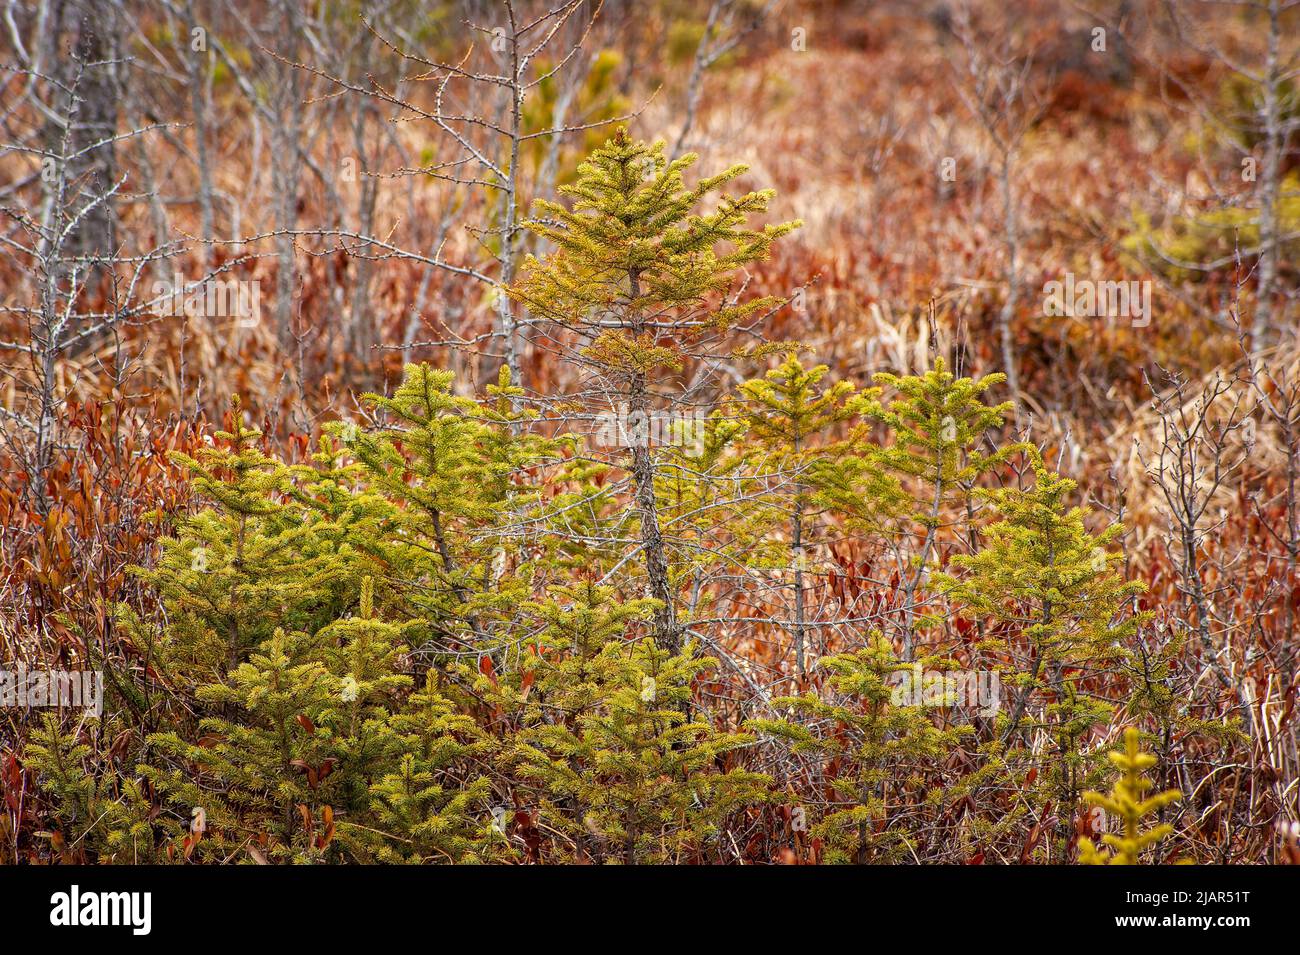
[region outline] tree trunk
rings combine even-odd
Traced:
[[[660,603],[652,619],[656,642],[662,648],[672,653],[680,651],[681,643],[662,532],[657,512],[657,502],[654,484],[655,469],[647,427],[645,435],[632,435],[632,475],[635,486],[635,501],[640,517],[641,544],[648,578],[648,594]],[[645,374],[633,373],[628,395],[629,412],[639,421],[648,422],[650,409]],[[640,294],[638,274],[630,272],[630,287],[633,309]],[[641,331],[639,319],[633,324],[638,335]]]
[[[114,255],[116,246],[114,205],[111,199],[97,202],[116,184],[117,166],[113,138],[117,132],[120,95],[116,59],[118,52],[118,20],[116,4],[86,0],[55,0],[49,13],[42,57],[48,71],[65,89],[52,90],[54,113],[46,122],[45,143],[48,154],[68,157],[63,175],[46,177],[46,204],[62,201],[70,215],[82,215],[57,252],[63,264],[59,282],[70,281],[74,273],[90,296],[107,298],[111,293],[112,269],[105,261]],[[100,338],[96,336],[79,341],[77,351],[92,349]],[[80,329],[69,328],[68,333],[75,335]]]

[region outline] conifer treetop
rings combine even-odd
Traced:
[[[1006,444],[991,455],[982,454],[975,446],[986,432],[1000,428],[1013,408],[1012,401],[990,406],[982,401],[984,393],[1007,379],[999,372],[979,378],[956,378],[941,358],[936,358],[932,368],[921,375],[898,376],[886,373],[873,374],[874,383],[897,392],[887,403],[872,397],[864,402],[863,413],[891,429],[897,437],[892,446],[884,450],[882,463],[895,472],[933,480],[936,476],[948,485],[970,481],[1007,458],[1028,448],[1022,444]]]
[[[781,365],[768,371],[763,378],[743,382],[738,389],[750,405],[744,418],[753,436],[760,442],[780,447],[798,446],[807,438],[853,416],[857,408],[846,403],[854,396],[855,388],[852,382],[841,380],[821,389],[820,383],[830,370],[824,363],[807,368],[795,354],[790,354]]]
[[[572,326],[582,326],[597,338],[626,328],[646,337],[639,344],[650,348],[656,333],[728,328],[752,315],[778,306],[782,301],[769,295],[741,302],[718,300],[731,285],[734,272],[768,256],[773,242],[801,224],[794,221],[751,229],[748,218],[766,212],[774,193],[771,189],[721,196],[713,212],[695,212],[701,202],[742,175],[747,167],[739,163],[688,188],[683,173],[698,160],[694,153],[669,161],[662,140],[651,144],[632,139],[622,127],[579,166],[576,182],[561,188],[561,194],[573,200],[571,209],[557,202],[538,199],[529,229],[556,247],[543,261],[531,255],[524,264],[522,281],[509,291],[538,316]],[[667,356],[657,356],[651,363],[667,363]]]
[[[1084,864],[1134,865],[1140,862],[1142,853],[1155,845],[1173,832],[1173,826],[1164,822],[1143,831],[1142,823],[1145,818],[1180,800],[1182,795],[1176,789],[1145,796],[1154,784],[1145,774],[1158,763],[1156,757],[1141,750],[1139,731],[1132,726],[1125,730],[1124,748],[1107,754],[1121,774],[1110,793],[1086,792],[1083,797],[1090,803],[1100,807],[1117,819],[1123,832],[1103,834],[1102,841],[1111,851],[1098,847],[1088,838],[1080,838],[1080,861]]]

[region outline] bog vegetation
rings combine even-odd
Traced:
[[[3,244],[0,535],[0,650],[10,691],[32,672],[102,672],[96,706],[8,705],[0,711],[0,851],[5,861],[130,863],[1272,863],[1300,861],[1296,724],[1300,434],[1294,264],[1297,11],[1256,5],[1116,4],[1091,16],[1046,4],[672,2],[256,4],[237,19],[220,4],[115,0],[90,19],[81,3],[32,4],[4,30]],[[1150,321],[1044,306],[1045,284],[1071,276],[1156,284]]]

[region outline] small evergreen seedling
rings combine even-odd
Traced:
[[[1144,617],[1127,612],[1130,598],[1144,588],[1140,582],[1127,582],[1118,568],[1123,556],[1106,548],[1122,531],[1115,523],[1093,534],[1087,527],[1088,510],[1068,504],[1076,483],[1049,471],[1033,456],[1036,483],[1028,490],[1009,488],[979,494],[993,503],[1000,519],[985,529],[986,545],[975,554],[955,556],[950,564],[961,575],[935,574],[936,581],[991,626],[981,648],[1003,672],[1005,682],[1014,687],[1011,713],[999,719],[1002,743],[1009,746],[1021,740],[1031,727],[1045,726],[1052,735],[1054,754],[1044,778],[1044,797],[1062,806],[1074,806],[1092,780],[1094,758],[1082,745],[1095,726],[1106,723],[1112,706],[1080,684],[1081,674],[1103,669],[1127,658],[1129,644]]]
[[[542,787],[541,816],[545,823],[582,845],[590,858],[632,864],[660,864],[715,860],[725,856],[726,846],[720,839],[729,816],[764,801],[770,779],[736,765],[733,754],[753,741],[746,734],[719,730],[707,719],[686,716],[693,681],[717,661],[696,655],[691,644],[671,655],[648,640],[609,640],[594,657],[571,656],[544,678],[550,686],[547,702],[567,718],[534,722],[517,736],[517,769],[522,778],[534,780]]]
[[[793,620],[788,624],[794,636],[795,666],[800,681],[806,676],[805,651],[808,612],[805,580],[816,523],[813,493],[816,489],[814,468],[833,459],[834,445],[829,450],[822,438],[836,425],[854,416],[853,384],[841,380],[823,388],[821,384],[829,369],[824,364],[807,369],[793,354],[781,365],[761,378],[742,383],[740,416],[747,428],[745,443],[751,465],[758,474],[769,475],[768,482],[775,485],[763,498],[786,526],[792,577]],[[750,505],[749,509],[765,517],[767,509]]]
[[[687,186],[683,174],[698,158],[692,153],[669,161],[663,141],[648,146],[621,129],[579,166],[576,181],[559,189],[574,207],[539,199],[536,205],[541,217],[528,224],[532,231],[555,247],[543,261],[529,256],[520,282],[509,291],[537,317],[553,326],[556,338],[575,342],[567,356],[586,373],[584,384],[603,411],[613,396],[636,423],[681,409],[684,404],[667,396],[675,390],[666,377],[690,370],[691,363],[712,361],[735,326],[757,320],[783,303],[778,297],[729,297],[737,272],[767,257],[774,241],[798,226],[793,222],[751,229],[749,219],[766,213],[772,190],[718,196],[716,210],[699,213],[698,207],[746,172],[741,164]],[[656,489],[658,458],[647,440],[634,439],[628,452],[648,595],[658,602],[652,619],[659,646],[674,653],[682,646],[674,583]]]
[[[192,687],[218,679],[245,659],[277,630],[314,632],[335,617],[346,601],[347,579],[357,575],[347,547],[335,547],[321,537],[326,522],[287,504],[292,484],[291,473],[283,463],[259,450],[260,431],[244,426],[240,404],[236,398],[231,411],[231,431],[217,431],[213,444],[192,457],[176,453],[172,459],[189,470],[196,491],[211,504],[199,513],[177,518],[177,537],[164,539],[162,557],[154,568],[135,571],[157,590],[167,611],[168,625],[155,665],[172,684]]]
[[[149,803],[138,780],[94,764],[93,749],[73,730],[64,731],[56,714],[48,713],[39,726],[34,727],[23,753],[23,767],[36,775],[39,788],[50,801],[53,824],[45,835],[64,862],[81,864],[89,859],[103,863],[134,864],[156,861]]]
[[[1154,784],[1144,773],[1158,763],[1156,757],[1141,750],[1137,728],[1129,727],[1125,733],[1125,749],[1108,754],[1122,773],[1109,794],[1087,791],[1083,797],[1091,804],[1099,806],[1122,823],[1122,834],[1105,833],[1101,841],[1113,851],[1097,848],[1090,839],[1080,838],[1080,862],[1091,865],[1138,865],[1142,853],[1158,843],[1173,831],[1173,827],[1165,822],[1143,831],[1144,818],[1181,799],[1180,792],[1169,790],[1144,798]]]
[[[999,428],[1012,407],[1011,402],[986,406],[983,394],[1006,379],[998,373],[977,379],[955,377],[938,358],[924,375],[896,376],[880,372],[872,377],[878,386],[853,399],[853,409],[867,421],[850,436],[852,452],[818,464],[818,501],[841,514],[850,531],[882,539],[898,555],[901,597],[900,629],[903,662],[910,662],[915,652],[919,611],[927,602],[924,592],[931,566],[943,548],[944,529],[970,506],[972,490],[981,479],[1023,448],[1010,443],[988,453],[979,450],[987,432]],[[886,443],[877,443],[874,427],[886,429]],[[879,398],[883,387],[895,393],[887,402]]]
[[[897,862],[905,858],[911,834],[906,820],[920,814],[900,811],[905,803],[925,802],[930,795],[916,766],[940,758],[960,741],[969,728],[940,729],[934,725],[923,707],[899,692],[902,678],[917,672],[916,667],[899,659],[891,643],[877,632],[865,648],[821,659],[819,666],[830,674],[828,699],[814,692],[773,700],[774,706],[790,711],[786,718],[752,720],[748,727],[787,744],[795,755],[816,757],[824,761],[820,780],[831,798],[809,833],[824,841],[826,860],[833,863]],[[945,660],[927,657],[917,661],[923,671],[946,669]],[[942,684],[931,688],[944,693]]]

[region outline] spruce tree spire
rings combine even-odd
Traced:
[[[854,386],[848,381],[838,381],[823,389],[821,382],[830,369],[822,364],[807,369],[793,353],[778,367],[767,372],[764,378],[742,382],[740,415],[748,429],[745,443],[750,446],[750,457],[758,472],[775,475],[774,503],[788,523],[789,553],[792,570],[794,651],[796,672],[801,682],[806,676],[805,644],[807,631],[805,581],[814,514],[809,514],[816,485],[814,467],[832,459],[826,448],[814,445],[814,439],[855,415]]]
[[[1118,820],[1123,828],[1122,834],[1104,834],[1101,841],[1113,851],[1098,848],[1089,838],[1080,839],[1080,861],[1084,864],[1134,865],[1140,862],[1141,854],[1174,831],[1171,825],[1162,823],[1144,831],[1142,825],[1144,818],[1181,799],[1181,794],[1176,790],[1163,791],[1147,798],[1146,794],[1154,785],[1144,772],[1157,764],[1156,757],[1142,751],[1138,729],[1130,727],[1125,730],[1124,749],[1107,754],[1122,774],[1108,795],[1090,791],[1083,794],[1088,802],[1104,809]]]
[[[650,145],[634,139],[622,127],[579,167],[576,181],[559,191],[573,201],[572,208],[540,199],[530,229],[556,247],[543,262],[529,256],[520,283],[509,291],[536,316],[557,326],[555,335],[568,340],[568,357],[586,371],[587,399],[593,403],[615,397],[631,420],[641,425],[655,415],[682,413],[684,398],[667,376],[720,349],[729,330],[783,304],[781,300],[767,295],[743,301],[726,299],[735,271],[767,257],[774,241],[799,225],[793,222],[750,229],[748,218],[764,213],[774,193],[770,190],[719,196],[714,212],[695,212],[700,203],[739,177],[746,167],[737,164],[688,188],[682,175],[698,159],[693,153],[669,161],[662,141]],[[630,440],[628,469],[632,476],[648,595],[659,603],[652,622],[658,644],[674,653],[681,645],[674,586],[655,493],[657,459],[647,434],[641,432]]]

